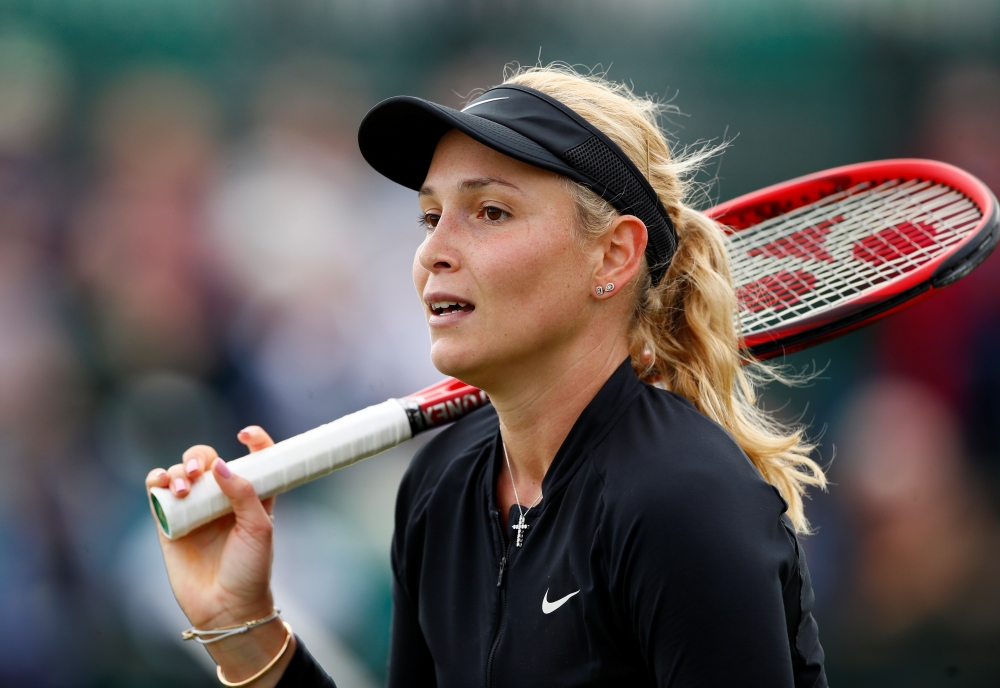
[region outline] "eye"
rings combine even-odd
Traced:
[[[510,213],[494,206],[487,206],[483,208],[482,213],[486,220],[493,223],[498,223],[510,216]]]
[[[419,225],[427,229],[432,229],[436,227],[440,219],[440,215],[433,213],[424,213],[419,216],[418,221]]]

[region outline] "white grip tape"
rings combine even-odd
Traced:
[[[258,496],[263,499],[288,490],[391,448],[411,438],[412,434],[406,412],[397,400],[389,400],[354,413],[228,463],[230,471],[250,480]],[[223,494],[211,472],[205,472],[194,484],[186,497],[178,498],[169,489],[154,487],[150,490],[154,512],[167,538],[176,539],[232,510],[229,498]]]

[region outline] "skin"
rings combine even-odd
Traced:
[[[235,511],[175,541],[169,540],[160,531],[159,538],[170,582],[177,601],[195,628],[210,629],[233,626],[269,615],[275,606],[269,585],[273,552],[271,512],[274,498],[260,501],[248,481],[230,473],[213,448],[201,445],[186,450],[180,463],[166,470],[156,469],[147,476],[146,486],[169,487],[178,497],[188,495],[191,485],[207,470],[211,470],[221,489],[231,500]],[[286,636],[285,628],[277,620],[257,627],[246,633],[205,646],[228,680],[238,682],[252,676],[278,654]],[[238,439],[253,452],[275,444],[260,427],[251,426],[238,433]],[[275,667],[251,685],[256,687],[275,686],[293,654],[296,642],[293,636],[291,644]]]
[[[430,328],[432,362],[440,371],[487,391],[496,410],[513,471],[499,474],[497,491],[500,513],[507,514],[515,502],[512,481],[524,506],[538,498],[544,474],[578,416],[628,354],[627,328],[647,237],[645,225],[635,216],[619,216],[600,239],[585,244],[579,239],[572,196],[562,177],[505,156],[454,130],[440,141],[419,196],[426,236],[415,256],[412,276]],[[269,586],[272,553],[271,500],[259,501],[248,482],[237,476],[226,477],[224,464],[211,447],[189,448],[180,464],[151,472],[146,486],[168,487],[181,498],[204,471],[212,470],[224,493],[233,501],[234,513],[173,542],[159,535],[168,572],[176,599],[196,628],[216,628],[267,616],[274,605]],[[279,622],[268,623],[237,637],[206,646],[231,681],[250,677],[276,655],[286,635]],[[274,443],[260,427],[242,430],[238,438],[254,452]],[[275,686],[293,653],[293,646],[275,667],[252,685]],[[467,303],[461,313],[436,313],[430,304],[443,301]],[[616,289],[597,296],[595,288],[611,282]]]

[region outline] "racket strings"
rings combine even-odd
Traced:
[[[981,211],[971,200],[948,186],[927,181],[894,179],[878,184],[866,182],[728,236],[733,284],[738,285],[741,327],[745,336],[820,312],[925,265],[968,235],[981,221]]]
[[[896,275],[889,275],[859,271],[853,268],[843,269],[847,262],[836,263],[842,270],[821,269],[810,272],[801,269],[791,273],[786,270],[780,271],[768,281],[777,283],[780,287],[785,289],[785,293],[759,295],[760,290],[770,287],[768,282],[755,281],[751,288],[741,290],[741,299],[750,310],[766,316],[762,311],[769,306],[776,312],[785,311],[781,317],[769,319],[758,318],[760,326],[773,326],[804,314],[818,312],[825,306],[832,306],[848,297],[875,286],[898,274],[904,274],[918,266],[920,262],[913,259],[913,254],[930,244],[929,237],[933,237],[937,232],[904,221],[901,226],[904,232],[896,232],[889,236],[902,241],[889,241],[875,233],[867,247],[863,244],[855,246],[855,257],[868,258],[875,266],[883,262],[881,253],[894,253],[903,265],[898,265]],[[747,323],[748,329],[753,327],[753,323]],[[794,296],[788,295],[789,288]]]
[[[870,286],[874,286],[893,276],[858,270],[842,259],[832,267],[841,267],[840,275],[830,268],[814,270],[815,274],[801,270],[790,273],[786,270],[777,273],[776,281],[787,290],[784,294],[766,294],[763,300],[753,293],[769,286],[765,283],[756,282],[750,294],[745,289],[742,295],[758,298],[744,298],[745,303],[758,312],[771,305],[775,311],[785,310],[784,317],[778,320],[785,320],[836,302]],[[898,259],[897,274],[904,274],[924,261],[918,259],[933,257],[933,252],[928,256],[927,246],[931,245],[937,234],[932,225],[921,223],[914,224],[903,219],[898,226],[902,228],[902,232],[891,226],[887,238],[885,231],[872,233],[864,242],[854,245],[854,258],[866,259],[876,266],[889,261],[883,259],[887,254]],[[883,222],[900,219],[881,213]],[[788,298],[787,291],[790,286],[792,292],[797,298]],[[789,284],[789,273],[795,283]],[[823,281],[817,288],[817,277]],[[786,310],[791,306],[800,306],[790,311]],[[849,270],[842,270],[846,264]],[[807,288],[802,287],[803,282],[807,284]]]
[[[886,206],[891,212],[877,211],[870,216],[860,216],[853,222],[843,221],[841,230],[844,235],[856,234],[859,228],[863,229],[867,222],[888,224],[888,228],[865,237],[851,244],[851,257],[857,260],[870,262],[877,266],[894,258],[898,261],[898,272],[894,274],[881,274],[858,270],[844,255],[838,255],[839,261],[831,260],[832,266],[827,268],[819,267],[816,271],[828,284],[834,282],[835,273],[839,271],[841,279],[865,286],[875,286],[894,276],[911,271],[939,254],[940,250],[933,251],[938,234],[935,225],[913,218],[912,208],[919,208],[933,215],[935,208],[931,203],[937,203],[932,194],[920,194],[913,202],[904,206]],[[944,200],[949,206],[963,197],[954,193]],[[978,212],[974,209],[969,219],[978,222]],[[945,247],[960,239],[962,235],[954,235]],[[818,299],[824,296],[821,287],[812,298]],[[944,222],[951,218],[937,217],[937,221]]]

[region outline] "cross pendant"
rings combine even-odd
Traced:
[[[524,515],[520,513],[518,523],[511,527],[517,531],[516,542],[516,547],[521,548],[523,543],[524,533],[530,526],[524,522]]]

